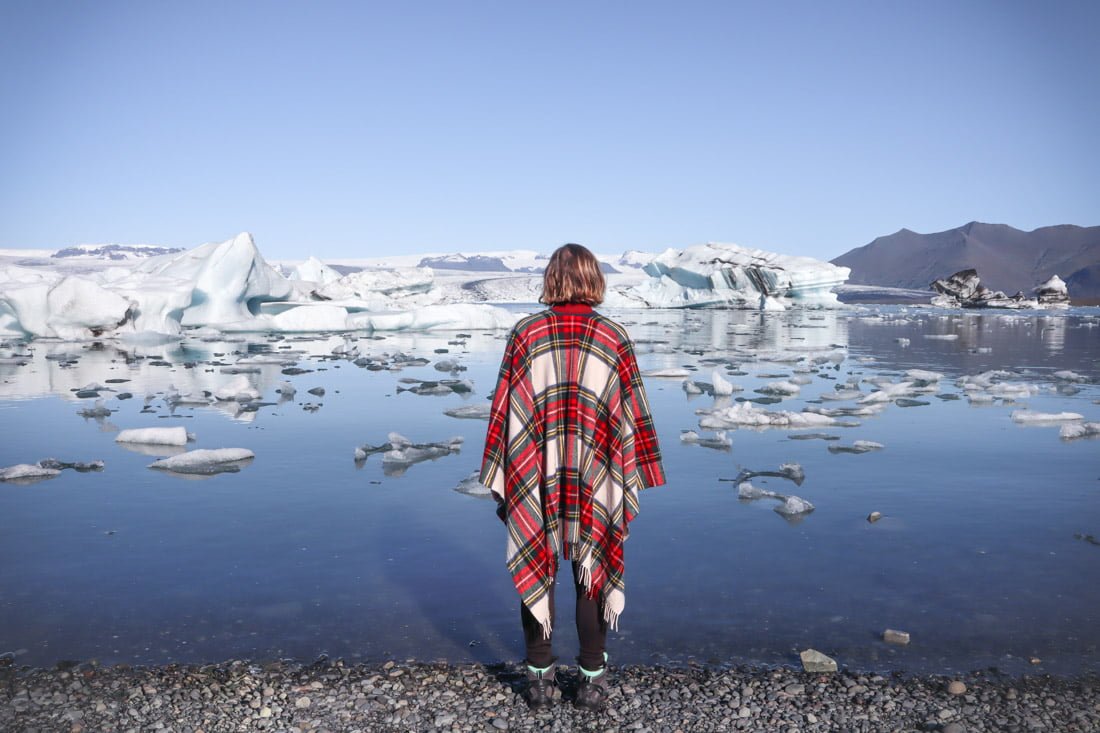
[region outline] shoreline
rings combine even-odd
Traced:
[[[570,703],[576,684],[576,666],[558,666],[562,698],[547,712],[532,714],[519,696],[525,680],[519,664],[455,664],[417,661],[346,664],[341,660],[304,663],[283,660],[264,663],[232,660],[209,664],[176,664],[138,667],[63,663],[52,669],[0,666],[0,729],[7,731],[139,731],[159,729],[208,733],[239,730],[306,731],[505,730],[616,730],[657,731],[762,730],[792,732],[847,730],[876,731],[940,730],[955,733],[967,731],[1090,731],[1100,729],[1100,676],[1093,673],[1068,678],[979,671],[957,676],[866,673],[843,669],[834,673],[809,673],[795,668],[611,665],[608,707],[598,715],[575,710]]]

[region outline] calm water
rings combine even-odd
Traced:
[[[517,660],[522,656],[518,602],[503,564],[504,538],[491,501],[452,490],[479,464],[485,421],[446,417],[444,409],[486,401],[499,361],[504,334],[475,332],[354,338],[362,355],[404,354],[460,360],[474,392],[441,396],[398,392],[400,378],[447,379],[430,365],[376,372],[330,356],[343,337],[199,341],[133,349],[39,342],[0,350],[29,355],[26,367],[0,366],[0,466],[45,459],[105,460],[106,470],[23,485],[0,484],[0,652],[16,651],[19,664],[48,665],[65,658],[137,663],[331,655],[359,661],[410,657],[459,661]],[[627,548],[627,610],[609,645],[613,661],[795,664],[798,650],[811,645],[856,668],[944,672],[988,667],[1069,674],[1100,669],[1100,544],[1100,485],[1100,439],[1060,440],[1057,426],[1023,426],[1011,420],[1013,410],[1073,411],[1100,422],[1100,323],[1093,308],[1051,315],[975,314],[885,307],[871,310],[769,314],[718,311],[614,313],[636,337],[641,368],[699,367],[695,379],[710,381],[708,358],[727,358],[746,375],[725,377],[746,389],[739,397],[820,355],[843,353],[846,359],[818,367],[800,393],[766,409],[801,410],[839,382],[889,377],[917,367],[946,375],[923,407],[890,406],[854,427],[819,429],[840,441],[792,440],[790,429],[730,430],[731,450],[714,450],[679,441],[713,399],[686,395],[677,379],[647,378],[671,482],[646,493]],[[198,436],[191,448],[245,447],[257,455],[241,472],[191,480],[146,468],[155,459],[114,443],[117,429],[181,425]],[[145,394],[213,391],[238,378],[219,370],[244,354],[295,351],[304,374],[284,377],[278,364],[244,376],[274,404],[240,415],[228,406],[169,408],[158,395],[143,414]],[[801,487],[779,478],[754,478],[754,485],[810,500],[817,510],[794,524],[772,511],[773,501],[740,502],[732,479],[740,469],[773,470],[783,462],[800,462],[807,476]],[[357,466],[354,447],[384,442],[392,430],[420,443],[465,437],[463,451],[388,476],[378,454]],[[955,380],[991,369],[1009,370],[1008,383],[1035,386],[1040,393],[1016,404],[971,405]],[[103,391],[113,415],[96,421],[75,414],[93,401],[74,397],[75,388],[110,379],[130,379],[107,386],[136,395],[124,402]],[[557,629],[557,653],[566,661],[576,653],[568,601]],[[886,448],[861,455],[831,453],[826,446],[872,440]],[[908,648],[887,646],[879,638],[885,628],[906,630],[914,639]],[[280,403],[275,388],[286,379],[299,389],[295,399]],[[1051,375],[1069,369],[1089,380],[1072,386]],[[80,357],[72,366],[45,357],[66,352]],[[955,340],[926,339],[929,334],[958,334]],[[871,510],[885,515],[874,525],[865,520]]]

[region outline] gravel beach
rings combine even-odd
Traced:
[[[549,711],[533,715],[519,696],[524,678],[516,665],[455,665],[407,661],[368,665],[323,661],[308,664],[277,662],[258,664],[236,661],[215,664],[142,667],[63,664],[49,670],[0,666],[0,731],[174,731],[184,733],[263,730],[296,732],[407,731],[727,731],[983,731],[1100,731],[1100,678],[1005,677],[992,672],[950,677],[805,672],[792,669],[613,666],[608,710],[598,714],[579,712],[569,704],[576,687],[575,669],[559,668],[563,699]]]

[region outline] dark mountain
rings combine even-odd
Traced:
[[[852,268],[848,283],[908,288],[926,289],[934,279],[947,277],[961,270],[972,268],[977,270],[983,284],[1011,295],[1019,290],[1030,293],[1031,289],[1056,274],[1066,281],[1071,299],[1100,298],[1100,226],[1084,227],[1069,225],[1049,226],[1026,232],[1006,225],[972,222],[964,226],[942,232],[923,234],[904,229],[852,250],[832,260],[833,264]]]

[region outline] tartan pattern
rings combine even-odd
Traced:
[[[666,482],[654,425],[630,339],[623,327],[586,307],[568,306],[527,316],[516,324],[507,342],[493,398],[480,479],[503,503],[508,536],[506,563],[520,597],[549,634],[548,591],[556,573],[558,557],[581,562],[582,580],[591,598],[599,594],[608,621],[614,626],[625,602],[623,544],[628,535],[628,524],[638,513],[638,490]]]

